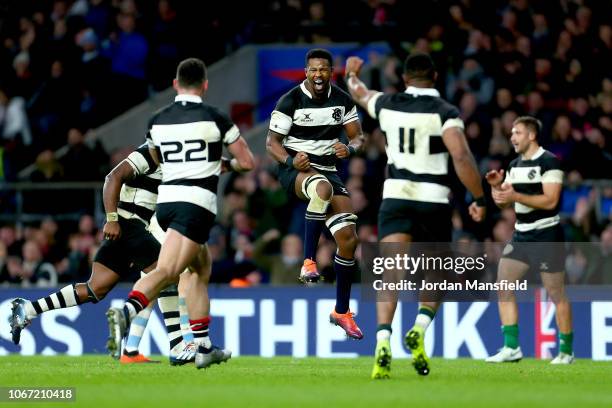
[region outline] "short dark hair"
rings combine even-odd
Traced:
[[[536,118],[531,116],[521,116],[514,119],[513,126],[518,124],[522,124],[530,131],[536,133],[536,140],[539,140],[539,137],[542,130],[542,122]]]
[[[432,58],[428,54],[420,52],[411,53],[405,60],[404,65],[404,74],[414,79],[423,79],[433,81],[435,80],[436,68]]]
[[[308,64],[310,59],[318,58],[322,59],[326,59],[329,62],[330,66],[333,66],[332,55],[330,52],[324,49],[320,48],[316,48],[308,51],[306,55],[305,61],[306,67]]]
[[[195,58],[189,58],[180,62],[177,69],[176,78],[178,81],[180,87],[185,88],[196,88],[201,86],[207,79],[207,73],[206,66],[202,60]]]

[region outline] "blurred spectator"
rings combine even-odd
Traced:
[[[518,102],[515,100],[513,95],[509,89],[505,88],[499,88],[496,92],[495,99],[492,101],[490,111],[491,115],[495,117],[499,117],[507,111],[519,112],[522,110]]]
[[[226,271],[226,277],[229,281],[230,285],[236,287],[246,287],[256,285],[261,281],[261,274],[257,271],[256,266],[253,260],[254,247],[248,236],[240,234],[233,239],[232,244],[234,251],[234,264],[230,270]]]
[[[316,256],[317,267],[323,278],[323,282],[329,284],[333,284],[336,279],[335,271],[333,266],[334,262],[334,258],[336,251],[336,246],[334,242],[323,238],[318,244]],[[352,280],[354,282],[359,282],[359,277],[354,276]],[[359,268],[355,268],[355,273],[359,274]]]
[[[122,12],[117,17],[118,31],[111,33],[110,41],[105,44],[105,51],[111,61],[111,70],[114,75],[113,84],[116,94],[122,96],[114,100],[115,114],[121,113],[128,108],[144,100],[147,95],[146,70],[146,64],[149,47],[147,39],[136,30],[136,18],[134,14]]]
[[[97,233],[94,218],[90,215],[86,214],[81,216],[78,226],[77,240],[78,240],[76,248],[84,253],[88,253],[94,245],[96,241],[95,234]]]
[[[568,280],[570,284],[576,284],[585,278],[586,273],[588,265],[588,261],[587,257],[583,251],[583,248],[574,248],[566,255],[565,266],[565,270]]]
[[[62,137],[69,125],[69,122],[74,120],[78,111],[78,91],[73,81],[67,77],[63,62],[59,60],[54,60],[51,65],[49,78],[39,87],[29,101],[29,109],[35,134],[39,135],[36,142],[43,148],[56,149],[66,143]]]
[[[68,132],[67,140],[68,142],[68,149],[61,159],[61,164],[64,170],[64,179],[67,181],[75,181],[79,182],[92,181],[102,181],[106,168],[103,164],[108,161],[108,157],[102,148],[97,144],[95,150],[85,144],[85,137],[82,131],[77,128],[71,128]],[[65,203],[64,207],[67,211],[80,212],[91,208],[95,198],[94,192],[90,189],[74,189],[63,192]]]
[[[5,247],[9,256],[21,256],[21,248],[23,244],[23,240],[19,237],[15,227],[10,225],[0,227],[0,241]]]
[[[67,139],[68,151],[61,157],[61,164],[64,170],[64,179],[68,181],[97,181],[101,180],[103,176],[100,170],[101,165],[108,161],[103,150],[95,151],[85,144],[85,136],[80,129],[73,127],[67,131]]]
[[[317,43],[327,43],[331,42],[330,32],[330,27],[327,21],[326,11],[324,2],[314,1],[308,7],[308,17],[300,23],[304,30],[305,33],[304,40],[308,42]]]
[[[469,36],[469,32],[473,29],[473,25],[466,19],[465,15],[463,5],[455,4],[448,9],[451,21],[448,26],[451,28],[450,39],[452,48],[457,49],[465,49],[465,45]]]
[[[65,257],[58,262],[57,266],[58,280],[61,282],[73,282],[88,278],[90,270],[90,265],[93,260],[93,255],[97,249],[97,246],[93,245],[89,248],[85,248],[79,238],[79,234],[71,234],[68,239],[68,252]]]
[[[23,257],[23,261],[18,273],[22,286],[28,286],[47,287],[58,286],[57,274],[54,267],[49,263],[44,261],[41,249],[35,241],[28,240],[24,243],[22,255]]]
[[[552,131],[552,143],[548,148],[548,150],[555,154],[562,162],[563,165],[566,166],[572,152],[574,145],[574,141],[572,138],[572,130],[570,121],[567,115],[561,115],[556,118]]]
[[[609,285],[612,284],[612,224],[610,224],[602,231],[600,239],[600,256],[596,270],[600,273],[600,279],[595,278],[594,281]]]
[[[552,50],[552,44],[550,31],[548,25],[547,17],[543,14],[537,13],[532,16],[533,24],[534,28],[532,32],[533,50],[534,55],[539,56],[548,55]]]
[[[28,100],[36,90],[37,83],[31,68],[31,59],[30,54],[26,51],[22,51],[16,55],[13,60],[13,67],[16,81],[14,84],[14,94]],[[26,46],[23,42],[24,38],[22,36],[22,46]],[[32,36],[34,35],[32,30]]]
[[[151,82],[154,90],[159,91],[167,88],[170,84],[170,79],[174,77],[176,67],[179,61],[179,51],[180,39],[179,24],[176,11],[169,0],[159,0],[157,4],[157,15],[153,24],[151,36],[151,50],[150,61],[153,66],[150,70],[151,74]]]
[[[476,29],[470,30],[467,46],[464,51],[464,56],[467,58],[473,58],[485,67],[489,67],[492,62],[491,38],[480,30]]]
[[[286,192],[282,187],[275,174],[269,169],[264,169],[256,173],[258,184],[257,188],[248,198],[248,212],[249,216],[256,220],[256,235],[260,235],[266,231],[273,229],[277,229],[286,233],[287,225],[286,221],[290,214],[289,199]]]
[[[30,174],[30,181],[35,182],[45,182],[64,181],[64,171],[60,163],[56,159],[54,153],[50,150],[45,150],[38,155],[36,159],[36,169]]]
[[[470,148],[477,159],[483,158],[486,154],[488,143],[491,133],[490,122],[490,118],[484,108],[479,105],[476,95],[470,92],[465,92],[461,98],[459,105],[461,112],[462,119],[464,120],[466,130],[466,134]]]
[[[87,11],[85,15],[85,23],[94,30],[95,34],[100,38],[104,38],[108,35],[111,18],[111,10],[106,0],[89,0]]]
[[[110,72],[110,62],[99,52],[99,41],[98,37],[93,29],[89,28],[78,33],[75,39],[76,43],[82,49],[81,62],[82,66],[78,71],[80,87],[82,95],[82,101],[80,105],[81,116],[81,120],[90,127],[99,126],[103,120],[110,118],[106,112],[111,101],[111,96],[109,90],[110,85],[108,80]]]
[[[3,175],[0,179],[4,178],[9,180],[15,177],[15,172],[26,164],[30,160],[30,156],[29,148],[33,141],[28,118],[26,114],[24,98],[18,96],[12,97],[6,89],[0,88],[0,150],[2,153],[0,159],[0,171]]]
[[[271,244],[281,238],[280,230],[272,229],[265,233],[254,243],[253,258],[255,263],[269,274],[269,282],[274,285],[295,284],[299,276],[301,267],[303,262],[302,239],[298,236],[294,234],[288,234],[282,238],[280,254],[269,253]]]
[[[474,59],[469,58],[464,60],[462,68],[456,77],[452,75],[448,77],[448,83],[446,93],[447,97],[451,100],[457,100],[457,96],[464,92],[469,92],[475,95],[478,104],[485,105],[489,103],[494,93],[494,83],[493,79],[486,75],[480,64]]]

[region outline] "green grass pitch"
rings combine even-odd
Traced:
[[[5,406],[48,406],[89,407],[124,406],[144,408],[196,406],[210,408],[245,407],[306,407],[310,408],[365,407],[479,407],[612,407],[612,363],[577,360],[573,366],[550,366],[548,362],[528,359],[516,364],[488,365],[481,361],[466,359],[451,360],[433,359],[431,375],[422,378],[414,372],[408,360],[393,361],[392,379],[374,381],[369,378],[373,358],[343,359],[307,359],[242,357],[232,359],[228,363],[205,370],[196,370],[193,365],[172,368],[165,360],[160,364],[122,366],[105,356],[68,357],[64,356],[8,356],[0,358],[0,386],[63,386],[76,388],[76,403],[0,403]]]

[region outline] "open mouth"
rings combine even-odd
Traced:
[[[314,81],[313,79],[314,90],[317,91],[322,91],[324,88],[324,81],[321,79],[315,79]]]

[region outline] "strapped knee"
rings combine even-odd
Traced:
[[[91,287],[89,282],[86,283],[87,294],[88,298],[91,303],[97,303],[104,298],[104,296],[98,297]]]
[[[302,183],[302,194],[309,199],[309,203],[307,209],[308,212],[319,214],[325,214],[330,203],[333,193],[333,188],[325,176],[319,174],[315,174],[306,178]],[[324,199],[320,197],[317,191],[317,187],[321,183],[328,183],[331,193],[329,199]]]
[[[329,218],[326,222],[326,225],[332,235],[333,235],[338,231],[343,228],[348,226],[352,226],[356,225],[356,222],[358,218],[355,214],[349,213],[338,213]]]

